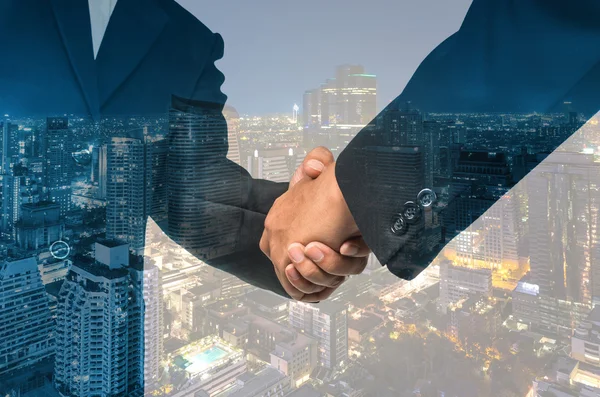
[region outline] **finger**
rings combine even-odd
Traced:
[[[290,189],[299,182],[306,177],[309,178],[314,179],[320,176],[325,167],[325,164],[319,160],[310,158],[307,157],[303,162],[296,170],[291,180],[289,185],[289,189]]]
[[[301,291],[291,284],[286,273],[286,270],[280,271],[278,265],[274,264],[275,271],[278,278],[282,286],[286,292],[291,298],[299,301],[302,300],[305,295],[305,293]]]
[[[305,294],[303,298],[300,300],[303,302],[313,303],[317,303],[323,301],[327,299],[336,291],[339,286],[338,287],[332,288],[325,288],[323,291],[311,294]]]
[[[270,249],[268,232],[264,231],[259,244],[261,250],[271,261],[273,265],[275,273],[280,283],[286,292],[292,299],[299,300],[303,298],[305,294],[301,291],[296,288],[290,283],[286,274],[285,275],[285,270],[281,271],[277,263],[284,263],[286,262],[276,260],[270,256]]]
[[[286,267],[285,272],[289,282],[294,287],[305,294],[311,294],[323,291],[326,287],[315,284],[307,280],[298,272],[293,264],[291,264]]]
[[[304,172],[304,166],[303,164],[297,168],[290,182],[289,187],[290,189],[301,180],[306,176]]]
[[[297,168],[290,182],[289,187],[290,189],[301,180],[306,177],[314,179],[320,176],[325,167],[332,164],[334,160],[333,154],[326,147],[317,147],[307,154],[301,166]]]
[[[323,270],[328,273],[334,275],[342,276],[360,274],[366,266],[367,262],[367,257],[352,257],[344,256],[331,249],[331,248],[319,242],[311,242],[306,246],[305,255],[319,266]]]
[[[324,168],[334,163],[334,157],[330,150],[324,147],[320,146],[310,151],[305,158],[302,164],[303,174],[313,179],[317,178],[322,172]]]
[[[340,253],[345,256],[356,257],[366,257],[372,252],[362,237],[355,237],[357,238],[350,239],[343,243],[340,249]]]
[[[304,255],[304,251],[305,247],[301,244],[297,243],[293,243],[288,248],[288,255],[294,264],[293,274],[296,276],[293,280],[290,280],[292,284],[305,293],[312,293],[317,291],[309,291],[299,286],[296,282],[300,282],[303,286],[309,283],[325,287],[337,287],[344,279],[344,277],[329,274],[322,269],[311,260]],[[302,280],[297,280],[301,277]]]

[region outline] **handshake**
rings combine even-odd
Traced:
[[[264,231],[260,243],[260,249],[272,261],[277,276],[283,288],[293,299],[306,302],[316,302],[327,299],[346,279],[350,275],[360,274],[365,268],[370,251],[363,239],[338,185],[335,175],[335,162],[332,154],[327,148],[319,147],[310,152],[295,173],[286,192],[275,201],[266,218]]]

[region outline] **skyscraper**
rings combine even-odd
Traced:
[[[240,146],[238,137],[239,131],[240,117],[236,109],[230,106],[225,106],[223,110],[223,114],[225,118],[227,123],[228,141],[228,147],[227,158],[240,166],[241,164]]]
[[[314,94],[313,96],[316,101],[316,108],[318,116],[317,119],[312,118],[318,122],[313,125],[322,126],[333,126],[337,124],[339,120],[338,109],[338,99],[339,91],[337,86],[337,82],[335,78],[329,78],[319,87],[321,89],[313,90]],[[314,106],[313,108],[313,115],[314,113]]]
[[[129,133],[132,137],[112,138],[110,142],[106,147],[106,160],[107,238],[126,242],[130,245],[130,249],[138,254],[142,254],[145,241],[146,220],[149,215],[158,223],[164,221],[167,215],[167,141],[163,139],[151,139],[145,129]],[[99,179],[102,184],[102,158],[103,152],[102,147],[99,151]]]
[[[512,180],[509,168],[504,153],[481,151],[461,151],[457,164],[454,168],[452,176],[452,185],[450,194],[452,205],[449,212],[449,218],[448,231],[451,236],[455,236],[461,231],[466,229],[490,207],[508,191],[512,185]]]
[[[512,186],[511,174],[504,154],[484,151],[461,151],[457,148],[453,151],[458,155],[458,159],[452,167],[452,183],[450,193],[451,200],[445,220],[449,236],[454,237],[445,250],[447,257],[460,264],[475,268],[484,268],[502,271],[507,282],[507,272],[519,269],[519,260],[517,248],[518,234],[516,197],[504,196]]]
[[[143,277],[141,257],[130,256],[128,245],[108,241],[95,244],[95,259],[81,256],[75,258],[59,293],[57,312],[55,375],[54,382],[59,392],[71,396],[139,396],[143,395],[144,374],[143,293]]]
[[[329,301],[322,302],[317,306],[302,302],[292,301],[289,306],[289,324],[294,328],[311,336],[317,340],[319,345],[318,348],[319,365],[332,369],[346,364],[348,356],[348,335],[347,312],[347,305],[341,303]]]
[[[128,243],[131,250],[138,253],[144,248],[145,226],[145,192],[144,145],[141,140],[132,138],[112,138],[107,148],[107,195],[106,224],[106,235],[108,239],[117,240]]]
[[[41,202],[24,204],[21,207],[21,215],[20,219],[16,224],[16,237],[17,247],[24,251],[29,251],[38,252],[42,250],[46,250],[51,244],[63,238],[65,227],[64,218],[60,217],[60,204],[44,201]]]
[[[103,144],[104,145],[94,146],[92,150],[92,161],[91,182],[98,186],[95,195],[96,198],[101,199],[106,199],[107,191],[107,145]]]
[[[0,379],[13,371],[25,368],[51,356],[55,351],[53,330],[54,326],[49,307],[49,301],[38,269],[37,260],[33,257],[17,260],[4,260],[0,265],[0,330]]]
[[[527,178],[530,245],[529,249],[531,261],[531,281],[539,286],[541,294],[561,299],[569,299],[591,305],[600,299],[600,283],[595,281],[600,273],[600,261],[596,253],[600,244],[600,240],[597,233],[599,220],[597,215],[600,205],[600,196],[597,191],[600,187],[600,165],[593,160],[593,155],[555,152],[533,170]]]
[[[322,89],[312,89],[305,92],[303,96],[303,114],[302,119],[303,125],[305,129],[317,127],[320,127],[321,123],[321,93]]]
[[[306,91],[303,98],[303,106],[304,148],[311,148],[318,145],[325,145],[329,147],[342,146],[348,143],[358,131],[374,119],[377,113],[376,92],[376,75],[366,74],[363,65],[341,65],[336,68],[335,78],[328,79],[319,88]]]
[[[142,284],[143,309],[142,313],[143,319],[143,362],[144,384],[146,391],[152,391],[156,389],[156,383],[159,379],[163,349],[163,293],[161,283],[161,278],[159,268],[152,264],[150,258],[144,258],[144,268],[143,272],[133,272],[133,280],[137,285]],[[143,280],[138,279],[143,276]]]
[[[320,142],[320,133],[322,116],[321,115],[321,97],[323,88],[319,89],[306,90],[303,96],[302,116],[303,134],[303,146],[308,149],[318,146],[318,142]],[[324,123],[329,126],[329,119],[326,113]]]
[[[253,154],[248,156],[246,168],[254,178],[260,179],[264,179],[275,182],[289,182],[291,179],[298,165],[298,161],[302,162],[305,155],[304,151],[299,151],[292,148],[278,148],[276,149],[271,149],[255,150]]]
[[[292,110],[293,111],[292,116],[292,122],[293,124],[297,124],[298,122],[298,118],[299,106],[296,104],[294,104]]]
[[[71,155],[71,142],[68,121],[68,117],[49,117],[47,120],[45,142],[45,178],[44,183],[48,191],[48,196],[49,200],[59,204],[61,209],[61,216],[65,216],[71,207],[71,164],[72,160]]]
[[[568,152],[555,152],[550,155],[529,174],[525,180],[528,203],[528,222],[530,265],[530,282],[539,289],[539,322],[536,326],[549,331],[569,336],[575,323],[581,320],[593,306],[600,301],[600,261],[597,253],[600,246],[598,234],[599,220],[597,215],[600,208],[600,165],[594,159],[593,155]]]
[[[440,158],[440,148],[445,142],[445,132],[446,134],[445,124],[435,121],[423,121],[423,138],[420,144],[423,148],[425,152],[424,158],[425,178],[426,186],[438,186],[442,185],[441,165]]]
[[[17,139],[18,125],[11,123],[9,119],[5,118],[0,124],[0,130],[2,133],[2,151],[0,154],[0,180],[2,189],[1,192],[1,203],[0,236],[9,239],[14,239],[14,223],[17,219],[15,212],[15,202],[19,202],[17,198],[19,189],[15,189],[15,185],[19,182],[14,178],[13,165],[14,161],[13,156],[17,155],[18,144]]]
[[[207,109],[202,103],[173,96],[169,115],[168,192],[168,223],[169,235],[174,241],[199,258],[204,259],[213,258],[230,253],[237,244],[241,213],[236,209],[241,207],[241,172],[225,159],[227,152],[227,141],[223,136],[223,130],[228,127],[220,108]]]
[[[461,341],[464,344],[478,344],[491,345],[496,338],[502,324],[500,307],[497,301],[489,296],[473,295],[459,302],[451,307],[449,312],[450,316],[448,331]]]
[[[19,164],[15,164],[9,171],[10,175],[4,175],[2,180],[4,197],[2,201],[3,205],[2,224],[0,230],[3,237],[13,241],[16,237],[16,233],[15,226],[20,218],[21,212],[21,206],[24,204],[39,202],[39,194],[37,184],[29,174],[28,169]]]
[[[386,110],[383,115],[383,120],[384,126],[383,131],[386,135],[387,144],[394,146],[407,145],[423,146],[423,122],[423,115],[417,109],[413,108],[409,101],[403,108]]]
[[[18,137],[19,126],[11,122],[9,118],[7,117],[0,121],[0,130],[2,133],[2,153],[0,154],[1,160],[0,164],[1,170],[1,174],[8,174],[12,163],[14,163],[14,157],[18,155],[19,144]]]
[[[492,297],[492,272],[488,269],[474,269],[452,265],[449,261],[443,261],[440,266],[440,281],[439,285],[440,291],[440,295],[438,303],[438,310],[445,314],[449,306],[457,303],[461,300],[475,295],[487,297]]]
[[[18,217],[18,209],[19,179],[13,176],[11,169],[9,174],[2,175],[2,217],[0,226],[0,236],[8,240],[14,240],[15,236],[14,229],[14,224]]]
[[[336,100],[336,107],[335,111],[337,124],[364,126],[374,119],[377,114],[376,99],[376,75],[365,74],[365,68],[361,65],[341,65],[336,68],[336,74],[335,83],[337,91]]]
[[[292,387],[298,387],[308,380],[311,373],[317,365],[318,348],[318,344],[316,340],[300,333],[296,333],[288,340],[277,341],[273,350],[270,354],[271,367],[275,368],[291,378]]]
[[[145,205],[145,212],[147,216],[151,216],[158,224],[167,219],[168,179],[167,170],[168,148],[168,143],[167,139],[151,140],[147,134],[144,140],[144,154],[145,186],[144,191],[146,204]]]

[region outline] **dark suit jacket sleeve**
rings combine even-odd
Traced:
[[[218,109],[222,110],[228,97],[221,91],[221,87],[225,79],[223,73],[216,67],[215,62],[222,58],[224,50],[224,43],[222,37],[218,34],[213,35],[214,40],[212,52],[196,84],[192,98],[196,100],[213,103]],[[285,192],[288,187],[288,183],[277,183],[265,180],[253,179],[244,168],[232,162],[231,167],[238,169],[243,182],[242,188],[241,203],[242,208],[252,211],[267,214],[271,207],[275,199]],[[224,143],[223,150],[219,152],[219,156],[226,156],[226,152],[228,147],[228,135],[225,127],[222,132]],[[217,117],[223,117],[221,112]]]
[[[425,183],[425,160],[428,154],[426,147],[413,143],[403,142],[397,135],[401,133],[398,129],[391,131],[399,120],[397,112],[403,105],[401,95],[387,107],[353,139],[340,155],[336,164],[336,177],[341,190],[355,220],[365,240],[381,264],[386,265],[392,273],[403,279],[412,279],[425,269],[443,248],[445,241],[445,234],[440,215],[444,206],[449,203],[441,203],[439,192],[433,206],[426,208],[418,205],[418,195],[426,189],[437,190]],[[421,215],[417,222],[406,225],[407,229],[404,233],[393,233],[392,228],[399,216],[405,209],[405,203],[417,203]],[[429,68],[447,53],[454,44],[454,37],[450,37],[430,54],[423,62],[411,81],[420,80],[423,70]]]
[[[459,166],[463,154],[472,155],[460,150],[462,140],[451,140],[446,136],[449,170],[442,177],[447,179],[440,187],[435,204],[424,211],[419,221],[409,226],[405,234],[392,233],[394,226],[407,201],[414,201],[421,189],[433,188],[431,161],[434,150],[424,131],[412,131],[405,107],[407,100],[423,112],[463,114],[468,113],[546,113],[559,110],[566,99],[576,105],[577,110],[591,117],[598,109],[600,29],[595,17],[599,6],[596,0],[557,1],[496,1],[474,0],[459,30],[440,45],[423,61],[400,96],[359,133],[340,155],[336,165],[336,174],[340,188],[363,236],[381,263],[402,278],[411,279],[424,269],[437,255],[448,240],[466,228],[499,198],[500,189],[471,176],[467,179],[452,174],[452,166]],[[549,150],[554,150],[565,139],[560,137],[543,143]],[[511,181],[501,185],[507,189],[520,178],[513,173]],[[574,132],[582,125],[576,122],[564,130]],[[512,142],[498,142],[495,147],[508,147]]]
[[[222,112],[227,97],[220,91],[225,76],[215,67],[215,62],[222,57],[224,44],[220,35],[214,33],[212,50],[189,98],[185,99],[180,98],[174,99],[184,112],[191,112],[204,115],[207,125],[213,125],[210,135],[190,156],[204,156],[200,163],[205,169],[198,177],[202,182],[192,182],[182,189],[199,198],[199,224],[204,225],[202,231],[190,230],[189,234],[198,238],[180,238],[175,240],[210,265],[230,273],[251,284],[287,297],[277,278],[271,261],[260,251],[259,243],[264,227],[264,220],[275,199],[287,190],[288,184],[253,179],[243,167],[227,159],[228,143],[227,125]]]
[[[336,178],[346,201],[365,240],[382,265],[386,265],[391,272],[403,279],[412,279],[425,269],[443,248],[446,242],[446,223],[453,198],[437,193],[437,199],[430,208],[420,208],[421,216],[416,223],[408,225],[404,233],[393,233],[392,228],[404,210],[407,202],[418,202],[417,195],[425,189],[437,190],[425,183],[425,164],[427,157],[432,155],[430,149],[420,141],[420,137],[406,137],[407,127],[400,127],[402,115],[398,113],[406,106],[406,101],[413,101],[422,109],[423,105],[435,102],[437,98],[452,95],[455,89],[448,86],[445,81],[438,81],[446,78],[445,70],[453,66],[447,59],[454,56],[460,49],[460,42],[463,32],[459,31],[444,41],[428,55],[415,72],[404,91],[352,140],[339,157],[336,164]],[[481,13],[471,8],[464,21],[486,19],[488,12]]]
[[[444,246],[444,230],[439,222],[439,214],[438,203],[434,203],[434,207],[420,208],[421,216],[416,223],[403,225],[404,230],[400,233],[392,231],[394,226],[404,209],[416,205],[418,193],[430,187],[425,185],[423,174],[423,150],[417,146],[409,147],[395,147],[373,144],[371,134],[377,131],[374,123],[363,131],[340,155],[336,164],[336,177],[347,204],[366,242],[382,265],[386,265],[392,273],[403,279],[412,279],[428,266]]]

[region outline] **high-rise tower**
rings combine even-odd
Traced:
[[[45,178],[44,183],[48,191],[48,196],[49,200],[60,205],[61,209],[61,216],[65,216],[70,209],[71,205],[71,150],[69,126],[67,117],[48,117],[47,121],[45,141]]]
[[[145,227],[144,172],[144,146],[141,140],[132,138],[112,138],[107,148],[107,192],[106,235],[108,239],[118,240],[130,244],[130,248],[136,253],[144,248]]]
[[[142,258],[131,256],[127,245],[108,241],[95,244],[95,259],[81,256],[74,258],[73,264],[60,290],[58,299],[56,337],[57,352],[55,362],[55,386],[62,394],[72,396],[139,396],[143,394],[144,378],[143,281]]]
[[[327,301],[315,306],[307,303],[292,301],[289,306],[289,322],[291,326],[317,339],[319,345],[318,348],[319,364],[327,368],[335,368],[341,366],[347,363],[348,351],[348,334],[347,311],[346,305],[336,302]]]
[[[228,147],[225,131],[227,124],[220,107],[215,105],[212,108],[205,103],[173,96],[169,118],[168,187],[168,223],[169,235],[172,239],[197,257],[204,259],[212,258],[231,253],[238,243],[239,226],[241,221],[241,172],[226,158]]]
[[[54,352],[54,326],[49,307],[49,303],[35,257],[18,260],[11,260],[0,262],[0,326],[0,383],[2,383],[1,377],[12,371],[25,368],[51,356]]]

